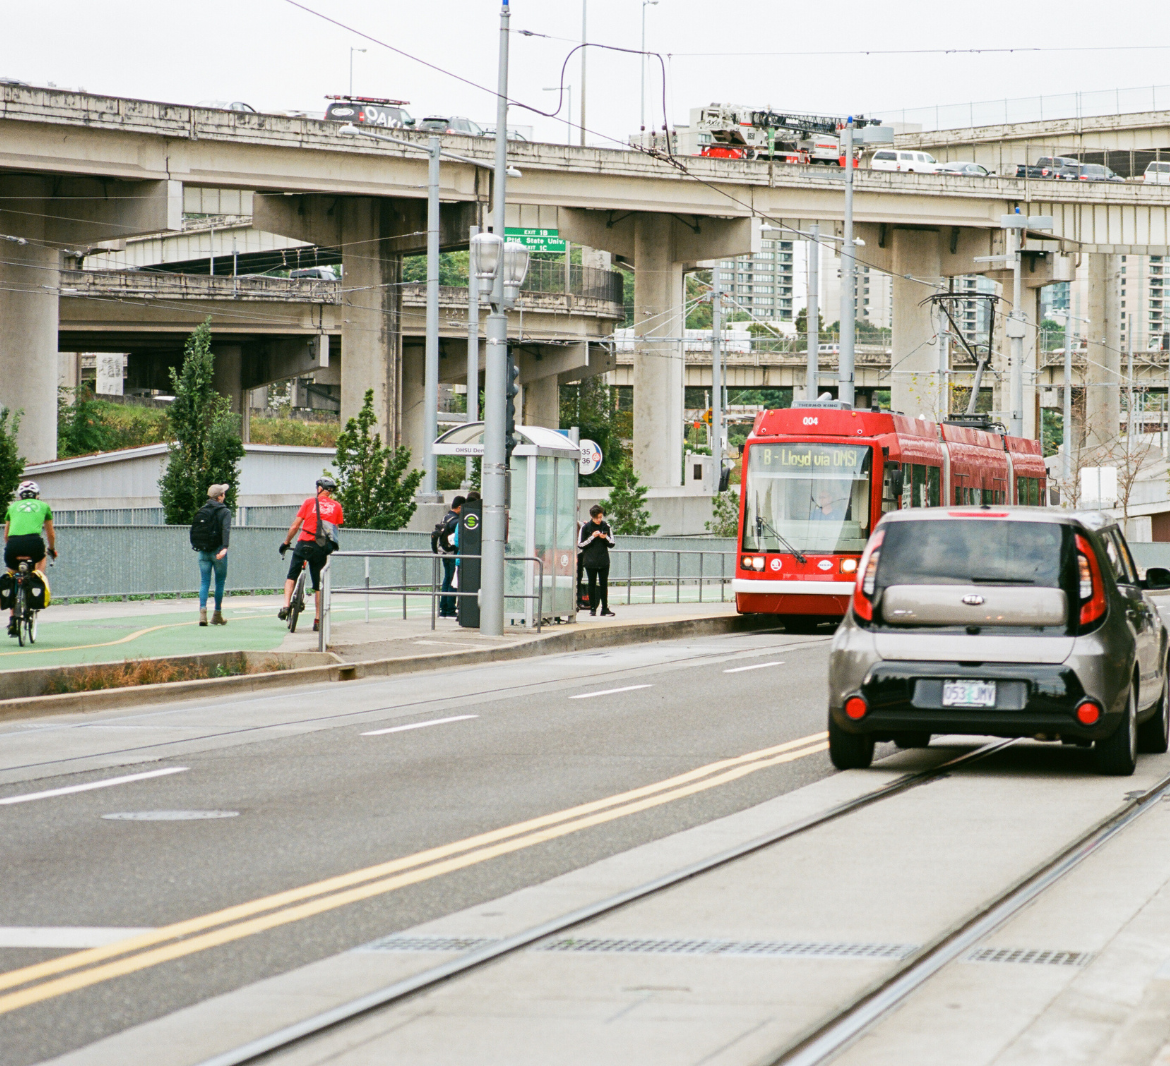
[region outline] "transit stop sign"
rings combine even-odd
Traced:
[[[579,464],[579,471],[582,476],[595,473],[602,465],[603,455],[599,446],[592,440],[584,439],[579,442],[581,453]]]

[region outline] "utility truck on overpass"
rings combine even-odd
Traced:
[[[844,165],[843,130],[846,118],[777,111],[730,104],[713,104],[691,110],[691,127],[698,135],[699,155],[738,159],[770,159],[792,164]],[[854,149],[893,143],[893,128],[881,125],[882,119],[855,116],[854,121]]]

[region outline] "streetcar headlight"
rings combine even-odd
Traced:
[[[761,556],[757,556],[752,559],[752,568],[757,571],[763,571],[765,564],[765,559]]]
[[[746,570],[752,569],[752,561],[750,556],[744,556],[741,560],[741,567]]]
[[[841,573],[846,574],[856,573],[858,565],[857,559],[847,558],[841,561],[839,569]]]

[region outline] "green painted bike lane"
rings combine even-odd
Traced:
[[[199,627],[196,611],[125,615],[109,615],[54,621],[52,605],[40,614],[36,643],[20,647],[15,637],[6,637],[6,643],[0,643],[0,671],[86,663],[120,662],[125,660],[221,651],[274,651],[288,635],[287,626],[276,617],[274,608],[225,609],[228,625]],[[306,629],[312,626],[312,615],[301,616]]]

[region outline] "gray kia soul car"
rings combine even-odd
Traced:
[[[1134,771],[1137,752],[1165,752],[1170,734],[1170,702],[1167,698],[1167,632],[1146,590],[1170,588],[1170,570],[1151,567],[1142,579],[1115,520],[1101,513],[987,506],[917,509],[886,514],[870,538],[860,562],[850,608],[832,641],[829,677],[829,736],[831,761],[839,768],[862,768],[871,764],[875,740],[892,740],[902,747],[925,747],[934,733],[1043,738],[1092,748],[1096,766],[1101,773],[1127,775]]]

